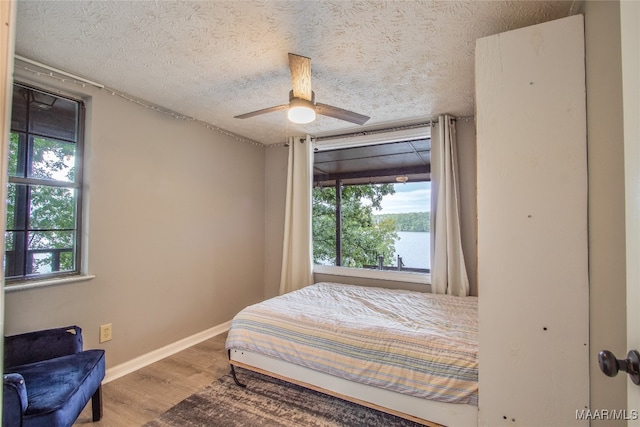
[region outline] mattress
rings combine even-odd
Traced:
[[[245,308],[232,319],[225,348],[251,351],[352,381],[422,398],[448,403],[477,405],[478,393],[478,337],[477,297],[462,297],[330,283],[318,283]]]

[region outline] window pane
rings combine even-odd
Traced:
[[[409,182],[402,184],[394,184],[394,193],[384,196],[381,202],[381,209],[374,217],[377,224],[381,227],[389,221],[395,229],[397,236],[394,242],[394,250],[391,259],[385,259],[385,266],[392,268],[398,268],[399,256],[403,269],[430,269],[430,206],[431,182]]]
[[[28,187],[24,185],[10,184],[7,186],[6,225],[7,230],[26,230],[26,212],[25,214],[27,196],[28,192]]]
[[[44,251],[30,252],[28,259],[27,274],[46,274],[56,272],[74,271],[73,259],[74,259],[72,251],[53,251]]]
[[[335,193],[335,187],[313,188],[313,256],[315,264],[326,265],[336,265],[336,222],[335,217],[336,213],[335,202],[336,198]]]
[[[35,91],[31,91],[31,97],[29,107],[29,131],[54,138],[76,141],[77,137],[77,131],[78,103],[76,102]]]
[[[397,267],[399,259],[404,269],[411,268],[426,269],[430,269],[430,251],[431,247],[429,231],[423,232],[414,232],[398,231],[398,239],[395,243],[395,247],[396,251],[394,255],[392,266]]]
[[[374,213],[380,211],[383,197],[394,192],[393,184],[373,184],[371,185],[350,185],[342,187],[342,265],[348,267],[378,268],[381,264],[387,266],[392,262],[395,250],[394,243],[397,237],[394,223],[390,221],[383,221],[377,224],[374,220]]]
[[[5,252],[4,269],[6,278],[19,277],[24,275],[24,268],[25,240],[25,232],[5,232]]]
[[[75,255],[73,251],[65,251],[60,254],[60,270],[58,271],[71,271],[75,270]]]
[[[50,273],[57,270],[53,270],[53,258],[52,253],[48,252],[29,252],[28,259],[27,274],[43,274]]]
[[[9,154],[8,165],[8,172],[9,176],[25,177],[25,163],[26,149],[25,134],[12,132],[10,134]]]
[[[29,255],[27,261],[27,274],[41,274],[59,271],[70,271],[74,269],[73,260],[75,233],[74,231],[49,231],[45,232],[30,232],[28,236],[29,240]],[[70,257],[63,254],[72,254]]]
[[[5,246],[7,251],[13,251],[15,246],[14,240],[15,241],[13,232],[5,232]]]
[[[11,130],[22,131],[26,131],[27,127],[26,125],[27,117],[27,99],[28,99],[30,90],[16,85],[13,90],[12,107]]]
[[[426,272],[430,267],[430,181],[421,181],[401,184],[378,184],[344,185],[341,191],[341,247],[342,257],[340,265],[347,267]],[[335,265],[336,249],[336,201],[335,186],[313,188],[313,231],[314,263],[324,265]]]
[[[33,231],[28,234],[29,241],[28,242],[28,249],[31,251],[59,249],[73,250],[75,233],[74,231]]]
[[[30,186],[30,230],[54,229],[56,230],[63,229],[75,229],[75,204],[76,192],[74,189],[45,186]]]
[[[73,182],[75,179],[75,158],[76,144],[36,137],[32,139],[33,152],[32,152],[30,177],[44,179],[50,179],[60,181]]]

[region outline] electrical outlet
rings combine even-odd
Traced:
[[[102,343],[112,340],[112,325],[113,324],[109,323],[100,326],[100,337],[99,342]]]

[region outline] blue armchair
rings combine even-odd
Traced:
[[[81,329],[76,326],[58,328],[5,337],[5,355],[2,422],[3,427],[48,427],[71,426],[91,398],[93,421],[98,421],[102,416],[101,383],[105,374],[105,363],[104,350],[82,350],[83,345]]]

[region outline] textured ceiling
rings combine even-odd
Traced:
[[[291,86],[287,52],[312,58],[312,85],[317,101],[371,116],[366,128],[417,122],[445,113],[461,116],[473,116],[474,100],[474,48],[476,38],[570,15],[573,2],[502,1],[375,1],[19,1],[17,11],[16,54],[98,81],[108,87],[264,144],[282,143],[287,136],[307,133],[318,135],[359,130],[357,125],[322,116],[308,126],[288,123],[285,110],[241,121],[232,116],[288,102]]]

